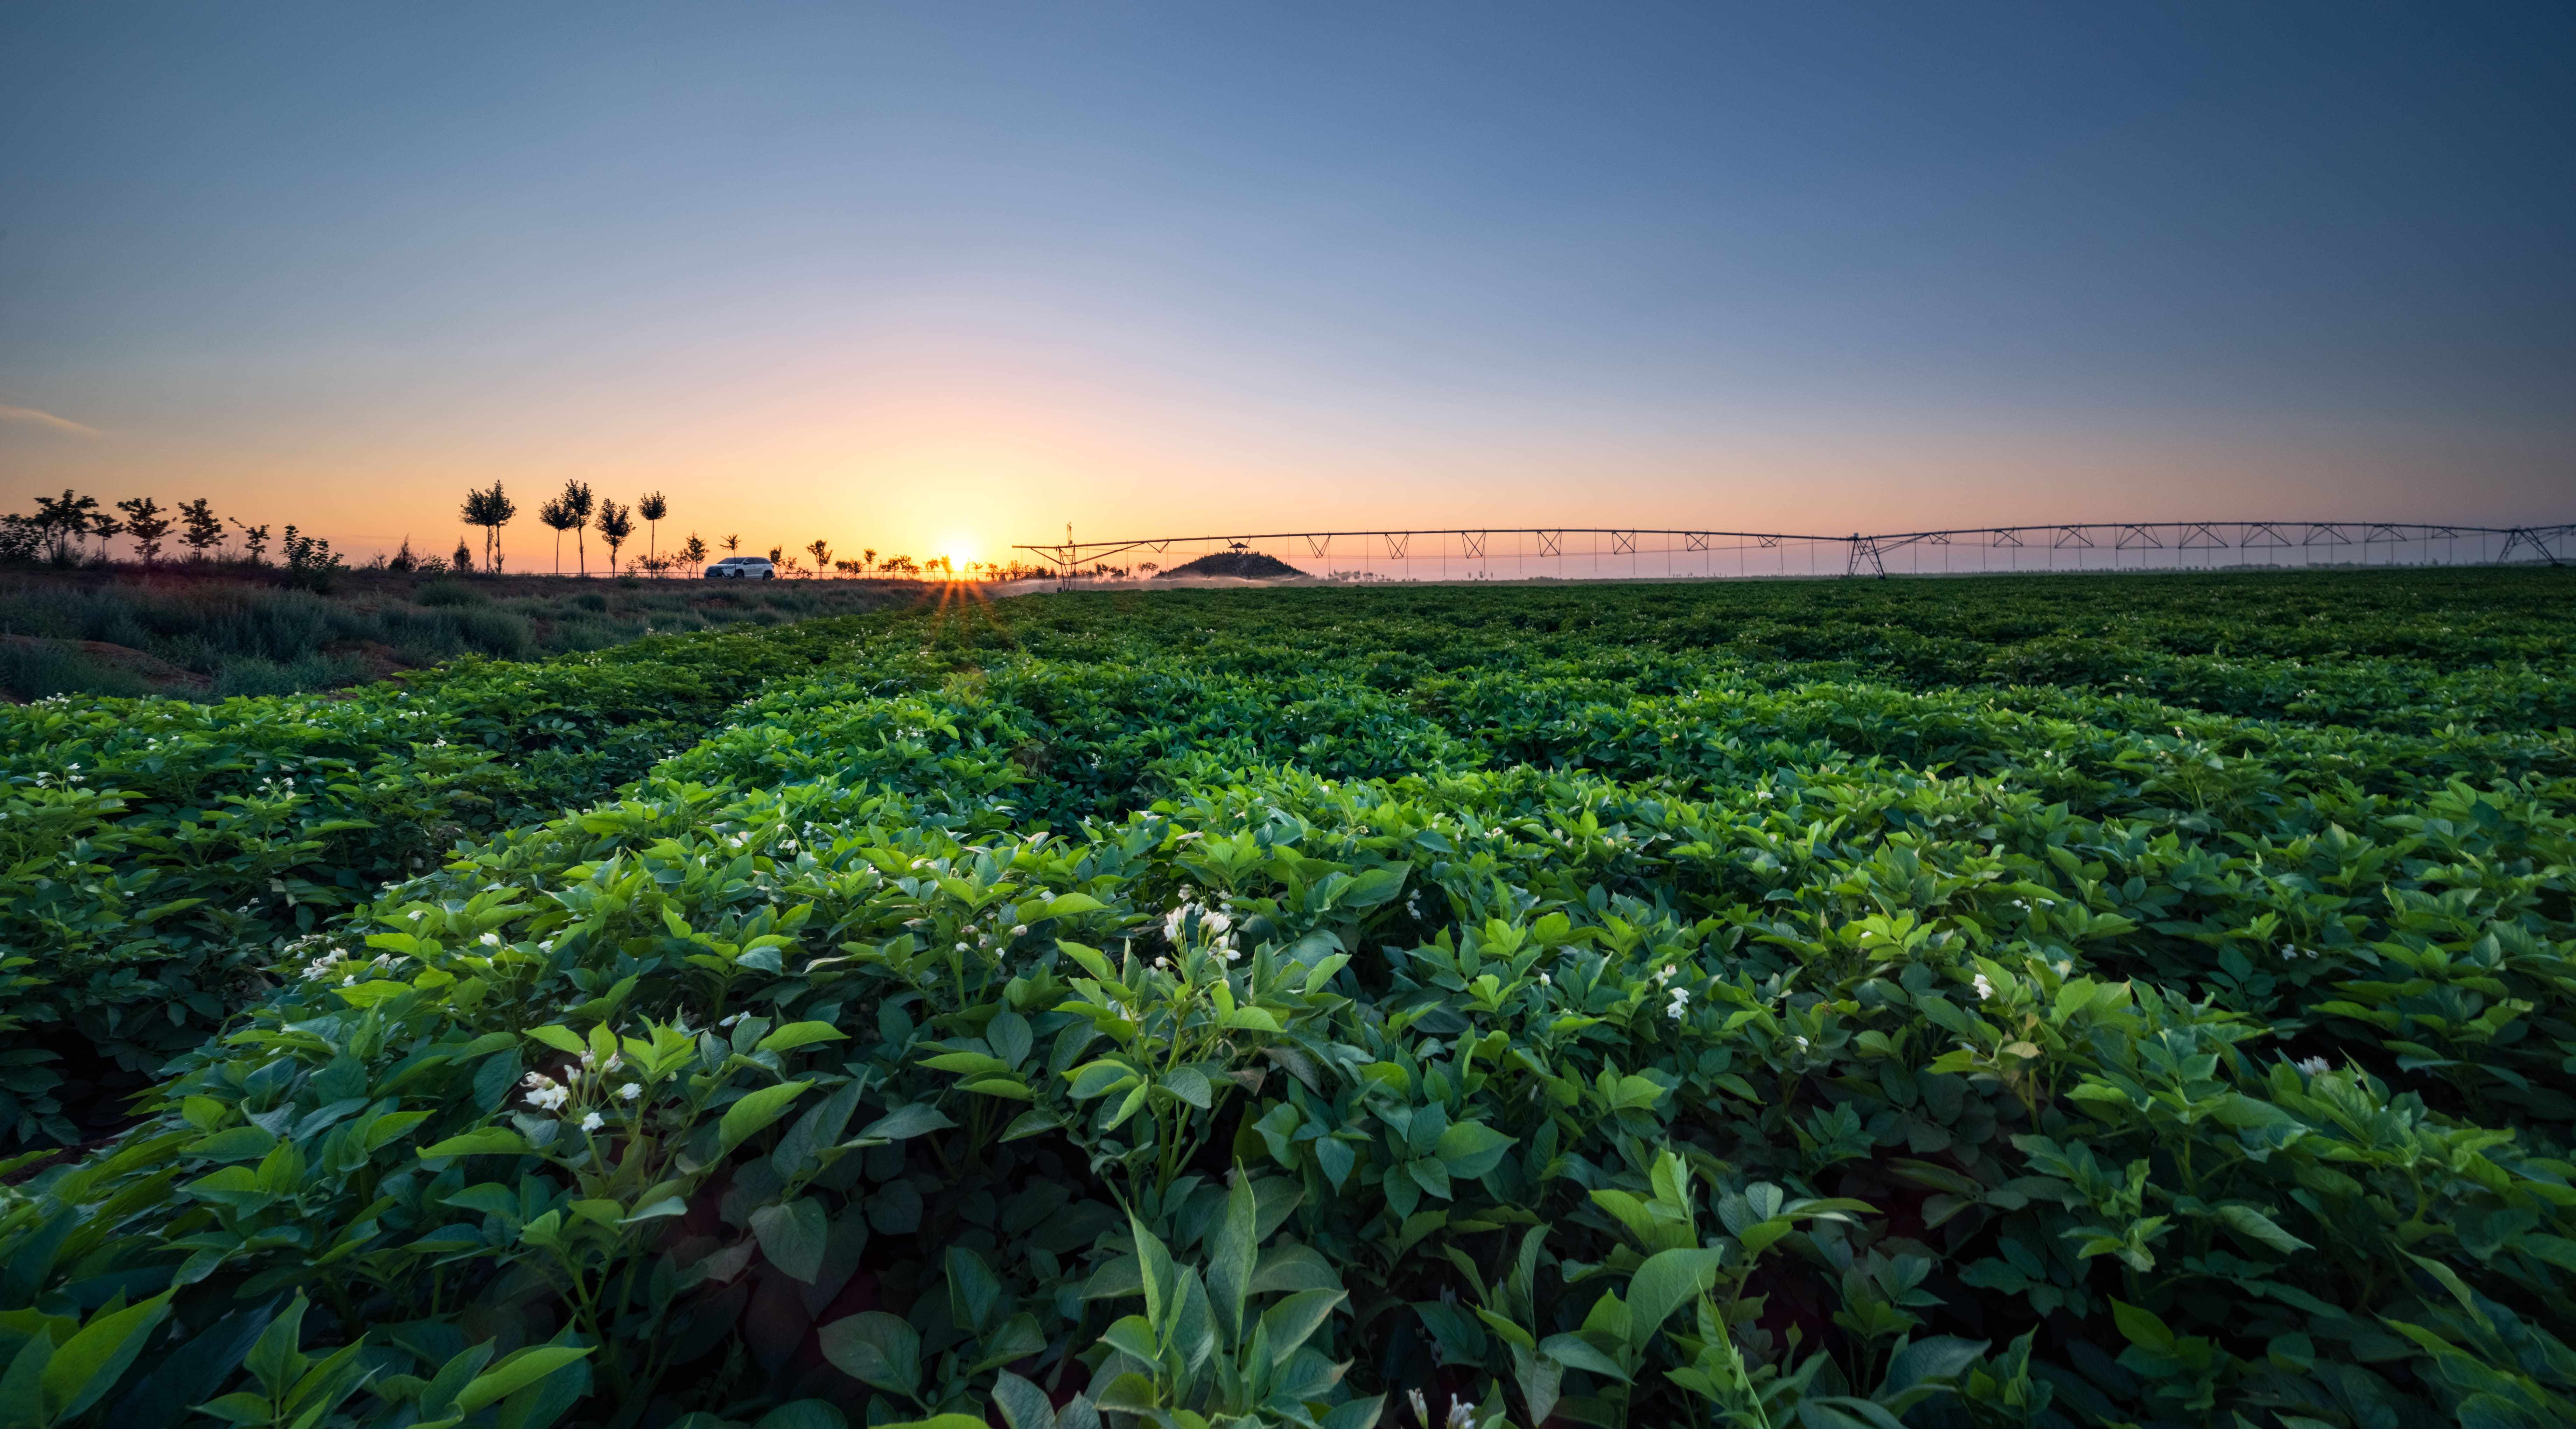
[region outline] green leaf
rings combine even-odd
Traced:
[[[1439,1134],[1432,1151],[1444,1164],[1451,1176],[1470,1180],[1480,1178],[1493,1170],[1516,1139],[1479,1122],[1463,1121],[1452,1124]]]
[[[1539,1344],[1540,1354],[1564,1366],[1610,1377],[1625,1383],[1631,1378],[1622,1367],[1580,1336],[1570,1333],[1561,1333],[1549,1337]]]
[[[956,1124],[928,1103],[914,1103],[896,1109],[868,1126],[860,1134],[861,1139],[891,1141],[904,1140],[936,1130],[951,1128]]]
[[[568,1028],[558,1025],[546,1025],[530,1029],[527,1035],[559,1051],[577,1057],[589,1050],[587,1042]]]
[[[469,1382],[456,1396],[455,1409],[468,1415],[591,1354],[593,1347],[535,1346],[515,1352]]]
[[[111,1389],[143,1348],[150,1334],[167,1315],[173,1290],[112,1313],[99,1315],[55,1350],[43,1369],[40,1383],[48,1420],[68,1419],[79,1414]]]
[[[202,1138],[183,1148],[180,1154],[220,1162],[242,1161],[265,1156],[277,1145],[277,1137],[256,1125],[230,1128]]]
[[[500,1127],[485,1127],[443,1140],[418,1152],[421,1158],[435,1158],[490,1154],[527,1154],[533,1150],[517,1131]]]
[[[813,1085],[812,1080],[801,1080],[759,1089],[743,1097],[727,1109],[720,1123],[719,1154],[728,1154],[744,1141],[772,1124],[784,1114],[799,1096]]]
[[[825,1325],[819,1333],[823,1354],[836,1368],[874,1387],[909,1397],[917,1392],[920,1377],[919,1336],[904,1319],[881,1311],[869,1311]]]
[[[1212,1104],[1212,1091],[1207,1077],[1195,1067],[1182,1066],[1164,1074],[1160,1080],[1161,1085],[1184,1101],[1202,1110],[1208,1110]]]
[[[1308,1290],[1291,1294],[1270,1307],[1261,1317],[1259,1323],[1271,1346],[1273,1366],[1282,1365],[1326,1321],[1336,1306],[1346,1298],[1342,1291]]]
[[[1242,1311],[1258,1264],[1256,1241],[1256,1200],[1251,1177],[1238,1165],[1223,1215],[1208,1239],[1205,1281],[1221,1344],[1234,1345],[1243,1339]]]
[[[750,1226],[767,1260],[794,1279],[812,1285],[821,1271],[828,1237],[828,1220],[821,1202],[809,1196],[789,1203],[766,1205],[750,1213]]]
[[[2137,1346],[2161,1354],[2170,1355],[2176,1348],[2175,1336],[2161,1318],[2144,1309],[2113,1298],[2110,1302],[2116,1325],[2124,1336]]]
[[[1001,1411],[1008,1429],[1055,1429],[1056,1417],[1051,1398],[1034,1383],[1005,1369],[998,1377],[991,1397]]]
[[[1721,1252],[1703,1248],[1661,1250],[1646,1260],[1633,1277],[1626,1297],[1631,1313],[1630,1343],[1640,1346],[1651,1340],[1671,1313],[1697,1300],[1712,1287],[1722,1264]]]
[[[758,1042],[757,1050],[774,1053],[781,1053],[822,1041],[847,1039],[847,1034],[826,1021],[799,1021],[779,1027]]]
[[[2311,1244],[2290,1233],[2254,1207],[2238,1204],[2228,1204],[2218,1208],[2218,1216],[2228,1226],[2274,1249],[2286,1253],[2314,1248]]]

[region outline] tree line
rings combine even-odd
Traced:
[[[163,564],[166,555],[200,566],[224,561],[267,567],[273,544],[290,574],[325,573],[349,568],[326,540],[306,536],[291,524],[273,541],[270,526],[217,515],[205,497],[164,509],[150,496],[104,504],[67,488],[58,497],[38,495],[33,513],[0,515],[0,564],[112,565],[111,541],[131,540],[134,560],[148,570]],[[554,573],[561,574],[563,537],[574,537],[577,575],[588,576],[588,541],[595,537],[605,546],[607,572],[661,576],[684,570],[694,576],[719,549],[729,556],[742,554],[742,536],[729,534],[712,544],[693,531],[666,556],[658,550],[658,526],[671,512],[663,492],[643,492],[631,504],[600,494],[587,482],[568,479],[560,491],[538,505],[537,520],[554,533]],[[855,557],[837,556],[829,540],[818,538],[795,550],[773,545],[766,553],[781,576],[811,578],[826,575],[859,578],[1007,580],[1053,575],[1052,569],[1020,561],[955,563],[946,555],[923,558],[865,548]],[[404,572],[502,573],[506,561],[501,534],[521,510],[498,479],[487,488],[470,486],[458,511],[464,526],[481,531],[480,551],[468,537],[448,556],[414,554],[408,536],[397,552],[376,557],[371,567]],[[641,519],[647,552],[624,555]]]

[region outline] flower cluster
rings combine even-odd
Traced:
[[[1973,989],[1981,1001],[1990,1000],[1995,996],[1996,990],[1990,979],[1982,972],[1974,976],[1972,982]]]
[[[1186,952],[1194,941],[1202,942],[1207,951],[1230,963],[1242,957],[1232,937],[1233,919],[1225,909],[1194,902],[1195,889],[1185,884],[1179,891],[1180,902],[1167,912],[1164,922],[1165,936],[1175,949]],[[1157,959],[1157,966],[1165,966],[1165,960]]]
[[[1676,987],[1669,990],[1666,1014],[1671,1020],[1680,1021],[1685,1017],[1691,994],[1686,988]]]

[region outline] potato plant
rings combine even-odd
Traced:
[[[1724,587],[1417,589],[1080,596],[669,639],[527,667],[472,663],[344,699],[49,702],[7,711],[1,1085],[21,1147],[0,1190],[0,1419],[32,1425],[720,1429],[1503,1426],[2549,1425],[2575,1421],[2576,737],[2565,725],[2570,603],[2548,571]]]

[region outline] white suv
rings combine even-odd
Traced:
[[[754,556],[737,556],[727,558],[708,566],[704,573],[705,579],[776,579],[776,571],[773,562],[767,558]]]

